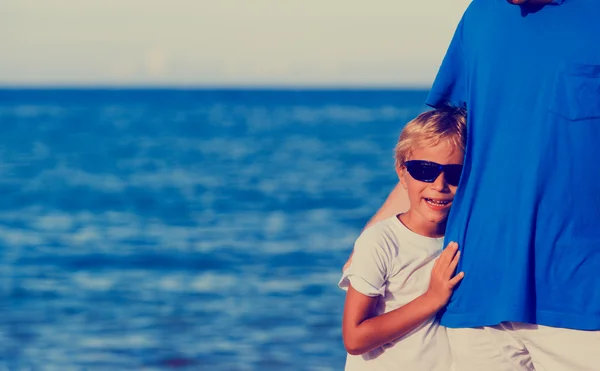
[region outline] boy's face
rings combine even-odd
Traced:
[[[430,183],[415,180],[407,170],[405,165],[397,169],[401,183],[407,191],[410,202],[410,209],[401,218],[404,224],[415,233],[431,237],[439,237],[443,234],[443,230],[457,187],[448,183],[443,170],[434,181]],[[463,151],[455,148],[446,141],[441,141],[437,146],[421,148],[414,151],[408,160],[421,160],[433,162],[443,165],[452,164],[463,165]]]

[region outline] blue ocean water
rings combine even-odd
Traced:
[[[395,184],[392,150],[400,130],[407,120],[424,110],[425,91],[379,90],[65,90],[36,90],[0,89],[0,324],[0,370],[342,370],[345,359],[340,327],[344,293],[336,287],[341,271],[358,233]]]

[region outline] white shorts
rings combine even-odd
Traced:
[[[600,371],[600,331],[583,331],[512,322],[504,322],[496,326],[489,326],[473,328],[446,328],[453,357],[455,362],[456,371]]]

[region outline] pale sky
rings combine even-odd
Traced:
[[[0,0],[0,85],[99,85],[247,86],[429,86],[435,75],[455,28],[470,0],[140,0]]]

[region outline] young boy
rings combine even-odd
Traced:
[[[347,290],[342,327],[344,344],[348,353],[345,370],[386,370],[443,371],[452,369],[452,360],[445,329],[438,326],[435,315],[447,302],[454,288],[464,276],[463,272],[453,275],[458,262],[457,244],[451,242],[442,253],[445,224],[461,174],[466,135],[464,110],[444,108],[423,113],[406,125],[401,134],[395,150],[396,170],[401,183],[408,193],[410,204],[408,212],[383,220],[364,230],[356,242],[351,264],[344,272],[339,286]]]

